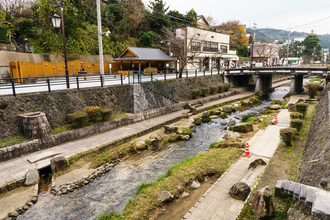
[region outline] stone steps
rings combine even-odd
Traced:
[[[300,201],[304,203],[306,207],[311,208],[311,212],[313,216],[326,220],[330,220],[330,192],[316,187],[309,186],[302,184],[294,182],[283,180],[278,180],[276,184],[275,191],[275,196],[284,198],[290,196],[291,196]]]
[[[258,176],[262,173],[265,168],[265,166],[259,165],[255,168],[250,168],[243,178],[242,178],[241,182],[243,182],[247,184],[250,188],[253,188],[258,179]]]

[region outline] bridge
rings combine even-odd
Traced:
[[[305,76],[312,75],[322,77],[326,77],[326,84],[330,81],[329,74],[330,72],[328,68],[324,67],[320,68],[306,67],[302,68],[294,67],[270,67],[268,68],[257,68],[235,69],[226,69],[224,72],[224,77],[225,83],[230,83],[234,87],[247,86],[255,83],[255,91],[258,92],[268,93],[272,87],[272,81],[273,75],[281,75],[286,76],[290,75],[291,77],[290,93],[299,93],[303,91],[303,77]]]

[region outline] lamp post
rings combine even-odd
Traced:
[[[69,74],[67,66],[66,46],[65,39],[64,23],[63,14],[62,1],[59,1],[61,2],[55,4],[54,7],[55,8],[60,8],[61,14],[61,16],[57,15],[56,11],[55,13],[51,18],[53,25],[56,28],[60,28],[58,27],[62,26],[63,46],[65,62],[65,69],[66,83],[66,87],[69,88],[70,88],[69,78]]]

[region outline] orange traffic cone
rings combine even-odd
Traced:
[[[245,153],[242,155],[245,157],[250,157],[251,155],[249,151],[249,145],[247,141],[246,146]]]
[[[278,123],[277,118],[277,114],[276,112],[275,117],[273,122],[276,124]]]

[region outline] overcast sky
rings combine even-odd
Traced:
[[[239,20],[242,24],[246,24],[247,27],[252,27],[254,22],[257,24],[257,28],[271,28],[289,30],[290,24],[292,32],[293,31],[305,32],[310,33],[312,29],[317,34],[330,34],[330,0],[278,0],[274,1],[264,0],[238,0],[234,1],[226,0],[163,0],[169,8],[169,10],[178,10],[180,13],[185,14],[192,8],[196,11],[198,15],[210,16],[215,20],[217,24],[230,20]]]

